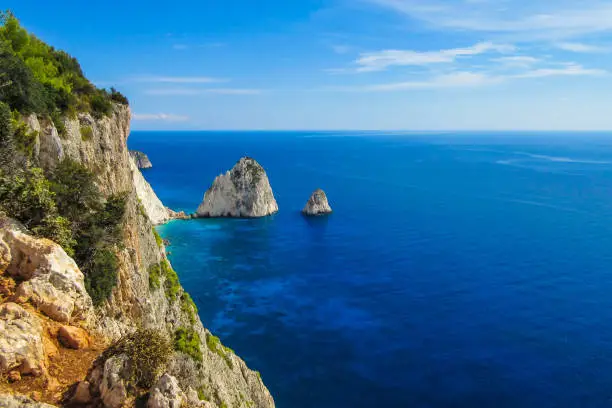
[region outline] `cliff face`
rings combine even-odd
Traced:
[[[96,120],[88,114],[80,114],[75,118],[65,120],[66,133],[60,135],[52,122],[31,116],[27,118],[28,125],[39,133],[35,154],[41,166],[47,169],[53,169],[62,158],[69,157],[85,165],[96,175],[100,189],[105,196],[127,192],[126,214],[123,228],[124,248],[117,253],[120,265],[117,284],[110,299],[97,309],[90,308],[93,315],[87,317],[93,322],[89,326],[95,334],[110,341],[115,340],[139,327],[153,329],[173,340],[179,328],[189,328],[200,338],[196,346],[201,352],[201,362],[181,352],[173,353],[166,374],[179,385],[182,402],[195,400],[197,394],[209,401],[199,401],[202,407],[274,407],[274,401],[257,373],[251,370],[229,349],[222,346],[202,324],[181,287],[169,295],[163,284],[172,276],[157,277],[161,284],[151,285],[150,269],[161,264],[168,265],[163,244],[159,245],[153,231],[153,224],[168,220],[168,213],[138,170],[130,156],[126,144],[129,133],[130,113],[128,106],[114,105],[112,116]],[[129,402],[130,395],[121,393],[121,375],[113,371],[113,367],[122,365],[116,362],[97,366],[90,375],[91,390],[94,395],[99,395],[106,406],[121,406]]]
[[[197,210],[196,217],[241,217],[248,218],[268,216],[278,211],[278,206],[273,194],[267,175],[261,165],[251,158],[242,158],[230,171],[217,177],[210,188],[205,194],[204,198]]]

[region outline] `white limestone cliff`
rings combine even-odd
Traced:
[[[252,158],[244,157],[228,172],[217,177],[210,188],[206,192],[203,200],[196,212],[196,217],[220,217],[251,218],[268,216],[277,212],[278,208],[269,180],[263,167]]]

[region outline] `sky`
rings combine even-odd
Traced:
[[[172,2],[163,1],[61,1],[5,0],[2,7],[11,9],[26,28],[40,38],[78,58],[88,78],[101,87],[114,86],[130,99],[133,114],[132,129],[327,130],[612,130],[612,1],[598,0],[208,0]]]

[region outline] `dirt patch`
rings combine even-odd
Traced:
[[[57,339],[57,333],[62,325],[41,314],[30,305],[22,304],[32,315],[37,317],[43,327],[43,342],[46,355],[48,359],[48,374],[39,377],[23,376],[19,381],[9,382],[9,375],[0,376],[0,393],[21,394],[29,396],[38,401],[53,404],[59,404],[65,392],[72,386],[80,381],[84,380],[95,359],[101,354],[105,347],[99,339],[92,338],[92,345],[87,350],[74,350],[63,347]]]

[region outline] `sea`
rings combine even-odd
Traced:
[[[160,132],[133,131],[128,145],[149,155],[154,167],[143,172],[163,202],[173,209],[194,212],[216,176],[229,170],[243,155],[255,158],[266,170],[281,211],[263,219],[205,219],[171,222],[158,230],[169,242],[170,257],[182,283],[196,301],[202,322],[260,374],[280,408],[529,407],[612,407],[612,133],[522,132]],[[325,189],[334,212],[328,216],[307,219],[299,213],[314,189]]]

